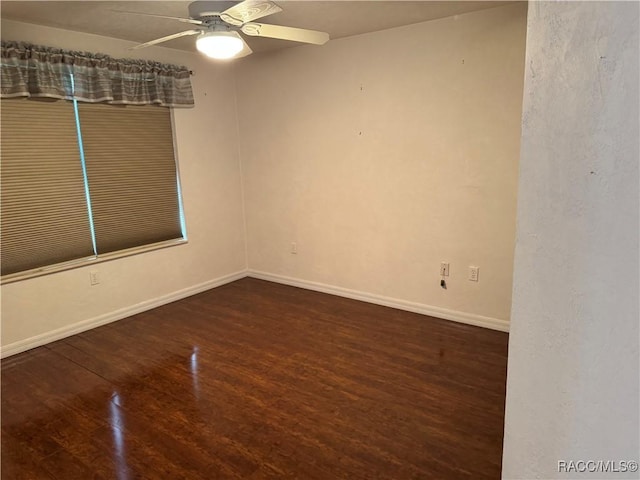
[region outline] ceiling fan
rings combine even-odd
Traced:
[[[245,0],[238,3],[231,1],[196,1],[188,5],[189,18],[185,18],[137,12],[118,12],[170,19],[198,26],[198,28],[184,31],[146,42],[135,46],[130,49],[138,49],[154,45],[185,36],[198,35],[196,42],[196,47],[199,51],[212,58],[221,59],[240,58],[253,52],[238,32],[251,36],[263,37],[287,40],[311,44],[321,45],[329,41],[329,35],[324,32],[269,24],[257,23],[254,20],[282,11],[279,6],[268,0]]]

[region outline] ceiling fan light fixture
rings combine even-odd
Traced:
[[[271,24],[254,23],[254,20],[283,11],[280,7],[270,0],[219,1],[194,1],[189,6],[189,18],[160,15],[138,12],[120,12],[175,20],[197,26],[191,29],[148,41],[131,47],[132,50],[148,47],[187,36],[197,35],[196,46],[198,51],[213,59],[230,59],[244,57],[253,52],[240,34],[256,37],[270,38],[323,46],[329,39],[329,33],[312,30]]]
[[[196,41],[196,49],[210,58],[219,59],[229,59],[234,57],[243,50],[244,43],[236,32],[207,32],[200,35]]]

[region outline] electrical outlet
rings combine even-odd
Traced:
[[[98,271],[94,271],[90,272],[90,283],[92,286],[97,285],[100,283],[100,276]]]
[[[469,266],[469,281],[471,281],[478,282],[479,274],[479,267],[473,266]]]
[[[292,242],[290,248],[290,253],[293,254],[297,254],[297,244],[296,242]]]
[[[443,262],[442,262],[440,266],[440,275],[443,276],[449,276],[449,263]]]

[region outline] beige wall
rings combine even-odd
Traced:
[[[323,47],[300,47],[238,61],[237,88],[250,269],[271,278],[349,293],[455,319],[483,319],[494,325],[506,327],[510,312],[526,20],[526,5],[517,4],[330,42]],[[451,264],[447,291],[440,288],[439,265],[444,260]],[[480,266],[480,282],[466,280],[469,265]],[[298,254],[290,254],[290,243],[297,242]]]
[[[515,259],[512,326],[510,334],[502,479],[639,479],[638,472],[624,467],[620,462],[640,460],[639,295],[640,290],[639,75],[640,44],[639,33],[640,2],[530,2],[518,206],[518,228]],[[610,461],[608,472],[592,461]],[[574,470],[566,468],[573,461]]]
[[[2,343],[4,355],[70,332],[124,316],[130,313],[214,284],[222,278],[246,269],[240,171],[238,158],[236,109],[232,67],[228,64],[213,64],[196,55],[163,48],[149,48],[134,55],[161,61],[186,65],[197,73],[192,79],[196,101],[195,109],[175,109],[175,129],[189,244],[102,263],[89,268],[80,268],[2,286]],[[91,35],[7,21],[2,21],[2,39],[20,40],[52,46],[106,53],[118,57],[132,56],[127,49],[132,43]],[[99,286],[90,287],[89,270],[98,270],[102,278]]]

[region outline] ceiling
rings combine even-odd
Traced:
[[[150,13],[170,16],[187,17],[189,1],[17,1],[3,0],[0,5],[0,14],[3,19],[7,19],[128,40],[141,43],[185,30],[190,30],[191,26],[174,20],[141,16],[122,13],[114,10]],[[499,6],[513,2],[507,1],[401,1],[397,0],[325,1],[307,0],[303,1],[275,0],[284,11],[262,18],[259,22],[325,31],[334,39],[416,23]],[[265,52],[300,45],[296,42],[244,36],[247,42],[254,52]],[[195,52],[193,37],[183,37],[161,44],[165,47]]]

